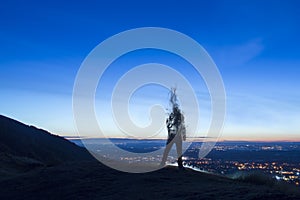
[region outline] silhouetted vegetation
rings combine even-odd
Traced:
[[[293,195],[298,196],[300,195],[300,192],[298,187],[292,184],[283,181],[277,180],[269,174],[264,173],[259,171],[245,172],[246,171],[242,172],[236,173],[230,176],[229,177],[234,179],[240,182],[253,184],[254,185],[258,185],[268,186],[274,189],[274,190]]]
[[[237,180],[239,181],[256,184],[257,185],[267,185],[272,186],[274,185],[276,181],[271,175],[267,174],[257,171],[253,172],[240,172],[235,174],[231,176],[232,178]]]

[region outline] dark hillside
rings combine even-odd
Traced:
[[[39,166],[49,166],[59,164],[66,161],[78,161],[91,159],[91,157],[85,149],[80,147],[61,137],[52,134],[48,132],[35,127],[26,125],[10,118],[0,115],[0,164],[1,162],[0,169],[2,173],[13,171],[25,170],[28,168]]]

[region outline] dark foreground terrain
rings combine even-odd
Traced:
[[[179,171],[175,168],[171,167],[167,167],[161,170],[154,172],[142,174],[132,174],[119,172],[104,166],[91,158],[87,152],[83,149],[58,136],[54,136],[42,130],[27,126],[16,121],[0,116],[0,136],[4,138],[0,143],[1,151],[0,164],[0,199],[300,199],[299,189],[290,185],[284,184],[270,184],[262,182],[234,180],[224,177],[196,172],[191,170]],[[12,139],[23,138],[13,142]],[[44,134],[41,138],[39,134]],[[22,148],[25,144],[26,148]]]
[[[295,191],[275,186],[262,185],[258,185],[236,181],[211,175],[199,173],[187,170],[182,173],[173,168],[166,168],[152,173],[140,174],[131,174],[118,172],[111,169],[106,168],[95,162],[82,162],[80,163],[67,163],[59,166],[40,169],[30,173],[22,175],[18,177],[6,180],[0,181],[0,198],[3,199],[299,199],[300,197],[296,195]]]

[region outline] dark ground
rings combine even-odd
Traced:
[[[296,188],[292,187],[288,189],[284,187],[264,185],[258,185],[192,171],[191,170],[179,171],[175,168],[168,167],[155,172],[143,174],[132,174],[119,172],[112,169],[107,168],[96,162],[76,162],[72,163],[66,163],[58,166],[43,168],[12,178],[0,181],[0,199],[300,199],[300,195],[296,196]]]

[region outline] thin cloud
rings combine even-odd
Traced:
[[[237,67],[242,66],[250,61],[255,58],[263,52],[264,48],[264,46],[262,40],[262,39],[257,38],[259,39],[253,39],[245,43],[241,44],[222,47],[215,48],[217,49],[216,50],[212,52],[213,57],[215,61],[219,66],[226,67]]]

